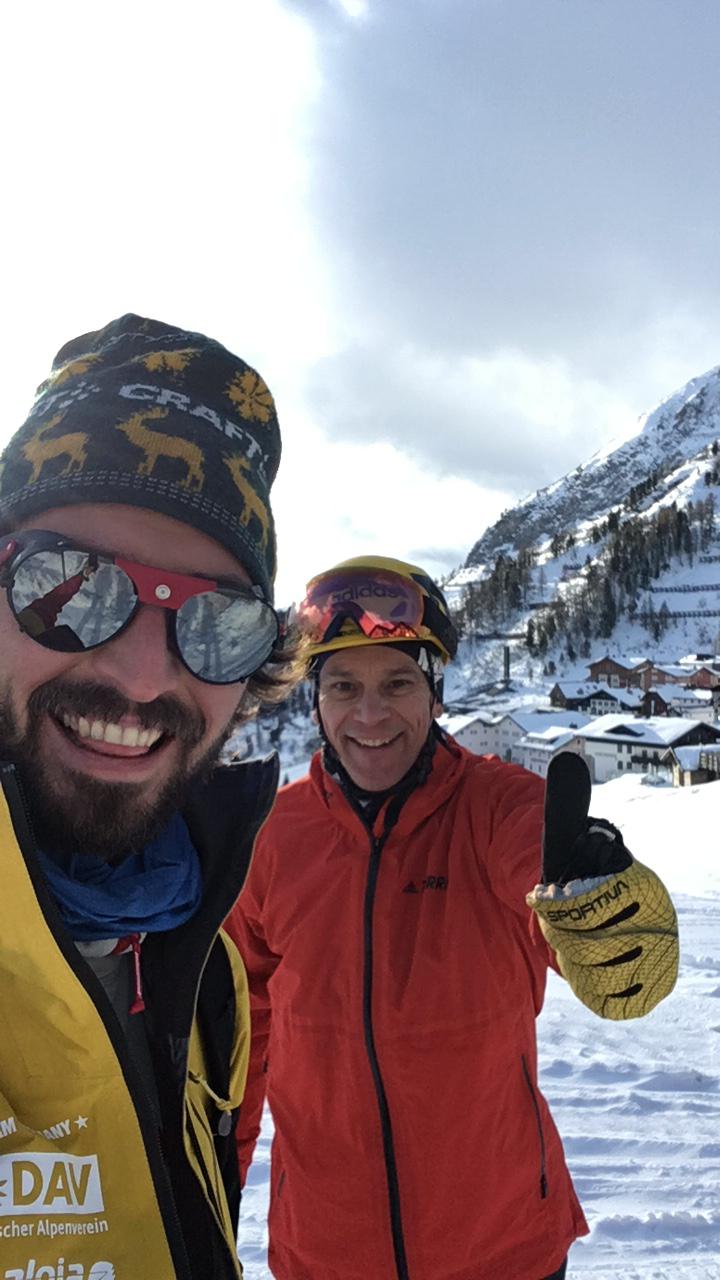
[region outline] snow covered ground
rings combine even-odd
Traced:
[[[626,1024],[606,1023],[586,1011],[552,973],[546,1003],[538,1025],[542,1086],[551,1103],[591,1233],[572,1249],[568,1276],[608,1280],[720,1280],[720,839],[720,783],[682,790],[643,785],[639,776],[628,776],[595,788],[592,811],[621,825],[629,849],[657,870],[675,896],[681,929],[681,971],[676,991],[646,1019]],[[243,1200],[239,1248],[247,1280],[268,1280],[265,1224],[272,1125],[268,1115]]]

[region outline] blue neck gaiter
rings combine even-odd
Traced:
[[[177,813],[164,831],[143,850],[114,866],[98,856],[76,854],[68,856],[39,853],[40,864],[70,935],[77,942],[120,938],[135,933],[161,932],[175,928],[194,916],[202,897],[202,882],[199,858],[183,818]]]

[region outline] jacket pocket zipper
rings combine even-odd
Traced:
[[[525,1056],[522,1055],[521,1060],[523,1073],[533,1106],[540,1147],[540,1195],[543,1200],[548,1197],[548,1183],[546,1173],[546,1152],[545,1141],[538,1098],[530,1075]]]

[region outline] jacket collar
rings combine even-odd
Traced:
[[[425,782],[411,792],[404,803],[391,837],[406,838],[435,811],[443,805],[448,797],[458,785],[468,766],[468,755],[451,739],[444,735],[434,751],[431,770]],[[367,831],[337,781],[327,773],[322,762],[322,752],[313,755],[310,770],[311,785],[317,797],[331,818],[357,835],[361,833],[367,838]],[[386,806],[382,807],[374,825],[375,834],[382,831]]]

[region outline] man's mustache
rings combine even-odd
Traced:
[[[144,729],[158,729],[191,748],[201,743],[206,731],[205,717],[197,710],[188,708],[170,695],[162,696],[150,702],[136,703],[129,701],[116,689],[99,683],[67,681],[58,679],[42,685],[33,692],[28,700],[28,713],[32,722],[44,712],[58,717],[64,714],[81,716],[90,719],[118,722],[124,717],[131,717]]]

